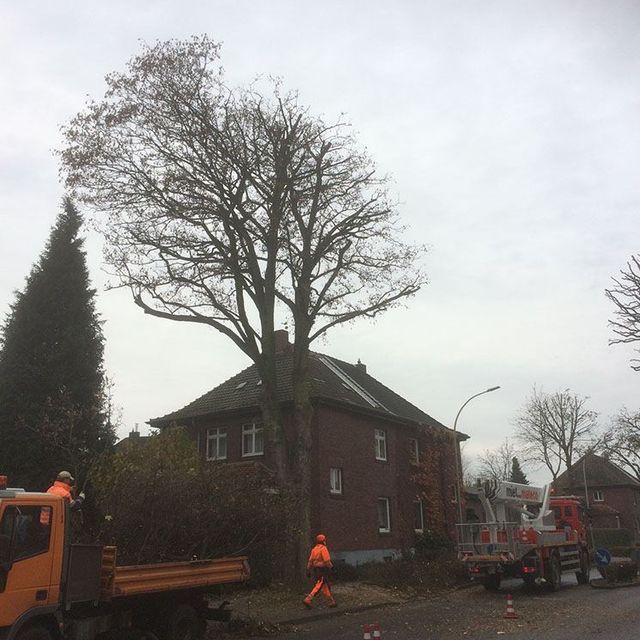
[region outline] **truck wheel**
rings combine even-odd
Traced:
[[[556,592],[561,588],[561,565],[559,555],[554,552],[551,556],[547,568],[547,574],[545,577],[551,591]]]
[[[181,604],[173,611],[169,617],[166,636],[167,640],[197,640],[202,637],[204,630],[204,626],[202,621],[195,608],[187,604]]]
[[[576,571],[576,579],[579,584],[588,584],[589,581],[590,567],[589,553],[585,550],[581,550],[579,559],[580,565],[580,571]]]
[[[17,637],[17,640],[52,640],[49,630],[44,627],[40,626],[32,626],[20,632]]]
[[[487,591],[495,592],[499,590],[501,581],[501,575],[498,573],[494,573],[488,575],[483,578],[482,583],[484,587]]]

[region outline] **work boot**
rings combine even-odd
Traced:
[[[311,601],[308,597],[303,600],[303,605],[308,609],[312,609],[312,606]]]
[[[338,606],[336,601],[334,600],[332,600],[328,605],[329,608],[336,608]]]

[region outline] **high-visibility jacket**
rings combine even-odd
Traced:
[[[318,568],[332,568],[333,566],[328,548],[325,544],[316,544],[311,550],[307,565],[307,569]]]
[[[73,501],[72,495],[68,485],[66,483],[59,481],[55,481],[53,485],[47,490],[47,493],[63,497],[70,503]]]
[[[47,490],[47,493],[63,497],[70,505],[71,511],[76,511],[82,508],[84,498],[82,493],[74,499],[69,487],[66,483],[59,481],[55,481],[53,485]]]

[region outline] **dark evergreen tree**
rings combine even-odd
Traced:
[[[83,218],[67,197],[43,253],[28,277],[24,290],[18,293],[2,328],[0,346],[0,472],[9,474],[11,483],[35,489],[44,489],[61,468],[69,469],[81,482],[95,455],[114,442],[114,430],[105,413],[105,384],[103,366],[103,336],[95,305],[95,290],[91,289],[82,238],[78,237]]]
[[[509,480],[516,483],[523,484],[530,484],[526,476],[521,467],[517,457],[513,457],[512,462],[512,466],[510,475]]]

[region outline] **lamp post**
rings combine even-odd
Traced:
[[[456,492],[456,498],[458,505],[458,521],[461,525],[463,521],[462,507],[461,492],[460,488],[461,486],[460,469],[459,452],[457,440],[457,421],[462,411],[470,401],[481,395],[500,389],[500,386],[494,386],[473,395],[466,400],[460,408],[455,418],[453,427],[454,447],[455,468],[456,476],[455,486]]]

